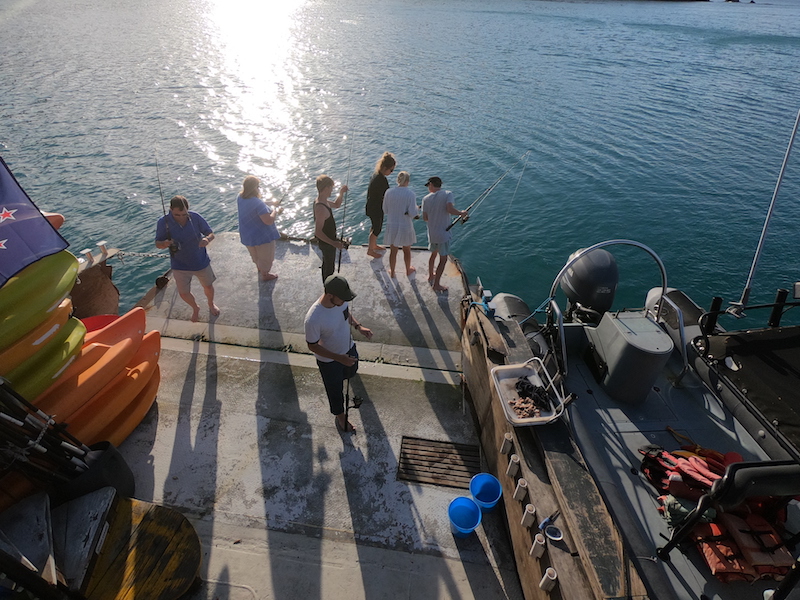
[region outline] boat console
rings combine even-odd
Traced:
[[[610,313],[606,312],[603,316],[599,325],[593,328],[587,328],[586,332],[590,345],[586,354],[587,361],[597,380],[611,397],[622,402],[640,402],[644,400],[665,366],[674,348],[672,340],[647,314],[639,312],[628,312]]]

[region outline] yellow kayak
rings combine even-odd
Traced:
[[[43,258],[30,265],[8,280],[0,289],[0,350],[4,350],[10,345],[46,320],[52,312],[56,310],[72,289],[76,279],[78,270],[78,261],[69,251],[62,251]]]
[[[7,372],[13,370],[44,347],[49,340],[53,338],[68,320],[72,311],[72,304],[70,299],[64,299],[55,310],[48,314],[46,320],[0,352],[0,371]]]
[[[78,318],[71,317],[52,339],[38,352],[13,370],[3,374],[17,392],[29,401],[35,398],[55,382],[72,361],[82,347],[86,329],[82,322]]]

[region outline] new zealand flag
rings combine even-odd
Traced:
[[[10,278],[30,264],[45,256],[50,255],[69,247],[66,241],[42,214],[16,180],[3,160],[0,156],[0,287]]]

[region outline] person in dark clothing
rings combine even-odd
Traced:
[[[391,152],[385,152],[376,164],[367,192],[366,215],[371,219],[371,228],[367,254],[378,259],[386,249],[378,245],[378,236],[382,230],[384,216],[383,207],[383,198],[386,191],[390,188],[387,176],[392,173],[396,165],[396,160]]]
[[[322,278],[323,282],[333,274],[337,249],[345,249],[345,244],[336,238],[336,225],[333,215],[333,209],[341,206],[344,196],[348,189],[347,185],[342,185],[335,201],[328,200],[332,194],[335,183],[328,175],[319,175],[316,180],[316,186],[319,193],[314,205],[315,235],[317,237],[322,255]]]

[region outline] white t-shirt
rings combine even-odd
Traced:
[[[309,309],[306,315],[304,323],[305,336],[307,343],[318,343],[327,350],[339,354],[346,354],[353,345],[349,320],[349,303],[345,302],[342,306],[335,306],[331,308],[324,307],[318,299]],[[322,362],[333,362],[333,359],[321,356],[315,353],[316,358]]]

